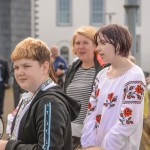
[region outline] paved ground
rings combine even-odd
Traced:
[[[14,104],[13,103],[13,98],[12,89],[10,88],[11,89],[7,89],[5,95],[5,99],[4,110],[4,114],[3,116],[5,125],[6,127],[6,119],[8,114],[13,111],[14,107],[13,109]],[[140,150],[150,150],[150,134],[149,136],[145,130],[143,130],[141,145]],[[8,137],[8,135],[4,134],[2,139],[7,139]]]

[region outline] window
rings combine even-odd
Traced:
[[[67,25],[71,25],[71,0],[57,0],[57,10],[56,8],[57,14],[57,25],[63,26]]]
[[[91,6],[90,13],[90,24],[93,25],[99,25],[103,23],[104,21],[104,5],[103,0],[91,0],[91,3],[90,8]]]
[[[65,59],[67,64],[69,63],[69,51],[68,47],[64,46],[60,49],[60,52],[61,56]]]

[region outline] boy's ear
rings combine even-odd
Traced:
[[[45,71],[47,73],[49,70],[49,62],[47,61],[46,60],[43,64],[43,71]]]

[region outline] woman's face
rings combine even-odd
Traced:
[[[101,35],[101,40],[98,38],[97,44],[98,42],[97,51],[103,60],[103,61],[107,63],[111,63],[115,58],[116,54],[115,53],[115,49],[113,45],[108,43],[107,44],[105,40]]]
[[[17,82],[21,88],[27,91],[29,91],[33,93],[35,93],[40,86],[48,77],[48,67],[49,69],[48,63],[45,62],[43,65],[39,64],[39,62],[31,59],[23,59],[25,58],[17,60],[14,63],[14,74]]]
[[[96,48],[96,46],[93,42],[92,40],[87,37],[83,35],[80,34],[76,36],[74,45],[74,49],[76,54],[82,62],[87,62],[91,60],[92,62],[94,58],[94,52]]]

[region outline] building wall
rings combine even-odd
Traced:
[[[10,20],[11,35],[11,51],[13,50],[17,43],[21,41],[23,39],[27,37],[31,36],[31,5],[30,0],[11,0],[11,8],[10,12],[12,13],[10,13],[11,17],[10,15],[11,21]]]
[[[150,72],[150,20],[148,16],[149,16],[150,12],[149,5],[150,7],[150,1],[144,0],[142,0],[141,5],[141,11],[142,9],[141,18],[141,27],[139,28],[139,32],[141,35],[141,67],[146,71]]]
[[[50,0],[45,0],[45,2],[44,4],[42,0],[37,0],[39,1],[33,1],[37,4],[35,9],[36,9],[36,16],[38,23],[36,28],[38,28],[38,31],[37,31],[39,38],[40,38],[46,42],[49,46],[52,46],[54,44],[58,45],[59,48],[63,46],[67,46],[69,49],[69,63],[71,63],[74,57],[73,52],[72,54],[70,43],[74,30],[79,27],[84,25],[88,25],[89,23],[89,3],[84,3],[84,1],[78,0],[73,0],[73,2],[72,7],[73,5],[72,12],[72,26],[68,26],[64,27],[60,26],[56,26],[56,2],[58,2],[54,0],[48,1]],[[78,13],[79,11],[83,13]],[[84,11],[81,10],[85,9],[84,10]]]
[[[27,1],[21,0],[0,0],[0,55],[2,58],[6,58],[10,63],[10,56],[11,52],[14,48],[18,42],[19,42],[23,39],[29,36],[31,36],[31,9],[30,0],[25,0]]]
[[[11,33],[10,28],[10,0],[0,0],[0,57],[5,59],[8,60],[9,60],[10,51],[11,47],[10,49],[11,45],[10,47],[11,43],[10,45],[11,42],[10,37]]]
[[[57,44],[60,49],[62,47],[60,46],[65,46],[69,47],[70,51],[69,56],[69,63],[71,63],[74,57],[72,54],[71,50],[70,43],[74,30],[79,27],[85,25],[89,25],[90,21],[90,13],[89,15],[90,9],[90,0],[83,1],[79,0],[72,0],[72,7],[73,5],[72,12],[72,26],[66,26],[64,27],[56,26],[56,6],[57,0],[45,0],[44,4],[42,0],[31,0],[38,4],[32,12],[36,17],[35,17],[37,22],[36,23],[32,28],[36,28],[36,33],[38,33],[38,37],[45,41],[49,46],[54,45],[52,44]],[[150,66],[149,68],[150,58],[149,60],[150,52],[150,44],[149,46],[150,38],[150,23],[149,19],[147,19],[148,14],[150,14],[150,8],[149,10],[150,1],[144,0],[142,0],[141,5],[141,25],[136,27],[136,34],[140,36],[141,40],[138,44],[139,44],[140,48],[139,47],[140,53],[140,54],[138,58],[139,64],[142,68],[145,72],[146,71],[150,72]],[[121,24],[126,25],[125,10],[124,5],[125,1],[121,1],[115,0],[106,0],[105,3],[105,8],[106,12],[105,17],[105,22],[106,24],[113,23],[117,23]],[[111,20],[108,14],[113,13],[112,18],[111,16]],[[95,27],[98,29],[100,25]]]

